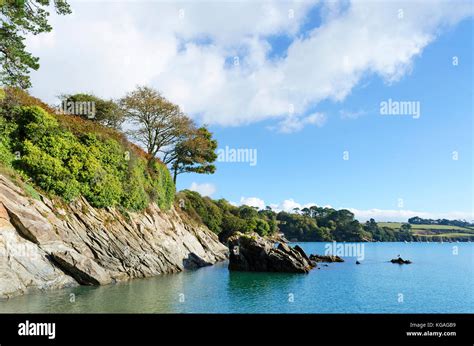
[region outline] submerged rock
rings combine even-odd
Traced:
[[[400,257],[396,258],[398,259],[393,259],[392,258],[391,263],[402,264],[409,264],[413,263],[409,260],[404,260]]]
[[[284,242],[280,242],[275,248],[276,243],[270,240],[260,237],[257,233],[247,234],[237,233],[228,239],[228,244],[230,252],[229,261],[229,270],[238,271],[271,272],[307,273],[316,266],[313,263],[299,246],[293,248]]]
[[[344,258],[343,260],[341,257],[333,255],[321,255],[313,254],[309,256],[309,259],[316,262],[326,262],[330,263],[337,262],[344,262]]]

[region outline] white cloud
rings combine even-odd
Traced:
[[[323,19],[320,26],[301,36],[299,32],[315,2],[306,1],[173,3],[165,2],[75,2],[71,3],[76,15],[62,17],[52,16],[53,33],[28,38],[27,44],[32,51],[41,58],[41,69],[33,74],[34,94],[51,102],[58,93],[82,91],[93,92],[103,97],[119,97],[139,84],[151,84],[193,116],[209,124],[238,125],[272,118],[278,120],[284,132],[296,132],[306,125],[322,125],[323,117],[317,113],[306,115],[321,100],[343,100],[366,74],[376,74],[389,83],[395,82],[411,71],[414,58],[448,26],[453,26],[474,12],[469,1],[395,2],[356,1],[346,7],[330,2],[321,5]],[[284,54],[275,58],[268,58],[272,49],[268,37],[284,34],[294,39]],[[288,117],[289,104],[294,104],[294,116]],[[239,56],[239,66],[232,65],[234,56]],[[403,18],[399,18],[399,9],[403,9]],[[292,8],[294,18],[289,15]]]
[[[256,197],[251,197],[245,198],[247,197],[241,197],[239,206],[240,205],[245,205],[249,206],[256,207],[259,209],[264,209],[265,207],[266,206],[264,201],[263,200]]]
[[[277,204],[268,204],[272,209],[277,212],[282,211],[293,212],[294,208],[302,209],[308,207],[316,205],[315,203],[311,203],[301,204],[297,202],[292,199],[287,199]],[[264,209],[267,205],[264,200],[257,197],[241,197],[240,203],[230,203],[236,205],[246,205],[256,207],[260,209]]]
[[[213,184],[207,183],[199,184],[195,182],[193,182],[189,188],[189,190],[198,192],[200,194],[203,196],[211,196],[216,192],[216,188]]]
[[[289,211],[293,211],[293,209],[297,208],[301,209],[301,204],[296,202],[292,199],[289,199],[285,200],[276,207],[277,210]]]

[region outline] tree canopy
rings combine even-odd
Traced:
[[[39,67],[39,58],[35,57],[30,53],[26,51],[26,47],[24,42],[26,34],[31,34],[35,35],[46,32],[50,32],[52,29],[48,22],[49,13],[47,9],[52,5],[58,14],[63,15],[71,13],[68,3],[64,0],[1,0],[0,6],[0,84],[19,87],[25,89],[31,86],[30,75],[29,77],[30,70],[37,70]]]
[[[119,129],[124,120],[124,113],[120,106],[113,100],[105,100],[92,94],[78,93],[79,94],[61,95],[60,98],[62,102],[60,110],[64,113],[79,116],[94,121],[96,121],[105,126],[117,129]],[[90,109],[86,109],[89,104],[92,104],[93,108],[93,113]]]
[[[217,158],[215,151],[218,143],[212,138],[212,134],[205,126],[198,128],[193,120],[183,113],[179,107],[168,100],[155,89],[144,86],[139,86],[119,101],[126,118],[131,122],[133,128],[127,132],[131,138],[142,144],[146,149],[150,157],[159,157],[173,172],[174,182],[178,174],[189,172],[204,174],[214,173],[216,167],[212,164]]]

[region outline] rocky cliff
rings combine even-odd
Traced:
[[[226,258],[228,249],[219,242],[217,236],[204,226],[195,223],[173,209],[165,213],[154,205],[150,205],[143,213],[121,213],[116,208],[96,209],[90,206],[84,198],[67,205],[40,195],[40,200],[29,197],[24,191],[4,176],[0,174],[0,297],[8,297],[26,292],[29,288],[59,288],[78,284],[89,285],[107,284],[132,278],[147,277],[165,273],[179,272],[187,268],[194,268],[215,263]]]

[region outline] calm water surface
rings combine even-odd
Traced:
[[[7,300],[0,301],[0,312],[66,312],[70,313],[113,312],[178,313],[474,313],[474,243],[364,243],[364,258],[359,266],[355,264],[356,257],[345,257],[345,263],[331,263],[307,274],[253,273],[228,272],[226,262],[197,270],[99,287],[78,287],[60,290],[40,291]],[[325,243],[300,243],[307,253],[324,254]],[[398,265],[387,262],[398,255],[413,261],[411,265]]]

